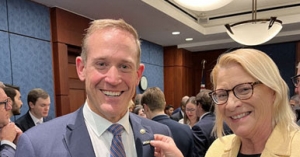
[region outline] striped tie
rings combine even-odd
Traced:
[[[110,149],[110,155],[111,153],[110,157],[126,157],[125,151],[124,148],[121,137],[121,134],[123,130],[124,129],[122,125],[118,124],[112,124],[107,130],[113,134],[113,137]]]

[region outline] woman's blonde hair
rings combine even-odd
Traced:
[[[217,76],[220,69],[225,66],[232,63],[236,63],[240,65],[243,69],[253,77],[264,84],[266,86],[274,90],[276,98],[272,107],[270,111],[272,112],[272,126],[278,125],[282,128],[286,129],[282,131],[287,131],[293,128],[299,128],[295,122],[295,114],[293,113],[289,104],[289,90],[287,85],[282,78],[278,69],[276,65],[273,61],[268,55],[261,51],[253,49],[239,49],[234,51],[227,53],[222,54],[218,59],[217,63],[213,69],[211,73],[211,80],[214,86],[214,89],[216,89],[217,83]],[[215,109],[216,113],[216,122],[214,128],[214,133],[219,137],[223,137],[223,119],[217,106]]]

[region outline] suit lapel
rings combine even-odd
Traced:
[[[65,140],[66,148],[67,146],[72,157],[81,157],[85,156],[90,157],[95,157],[94,149],[93,148],[88,131],[86,125],[84,121],[83,112],[83,107],[82,107],[74,113],[74,118],[71,118],[71,120],[67,125],[65,137]]]
[[[27,130],[32,127],[36,125],[35,124],[29,113],[29,110],[26,114],[26,119],[29,119],[25,121],[27,121],[27,127],[29,127],[25,129]]]
[[[130,115],[130,121],[132,129],[134,134],[135,144],[137,152],[137,156],[140,157],[146,157],[150,156],[152,157],[154,152],[154,148],[149,144],[145,145],[143,145],[143,142],[146,141],[154,139],[154,136],[152,131],[150,127],[141,124],[141,119],[138,118],[131,114]],[[152,151],[152,155],[151,153]]]

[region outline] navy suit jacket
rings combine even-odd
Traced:
[[[193,131],[195,147],[194,152],[194,156],[200,157],[204,157],[209,147],[213,142],[216,138],[211,134],[215,123],[215,116],[213,113],[209,113],[205,115],[204,115],[201,120],[200,120],[192,127],[192,131]],[[223,126],[225,134],[231,134],[232,132],[226,124],[224,122],[224,126]]]
[[[181,109],[180,111],[172,115],[171,116],[170,118],[178,122],[179,120],[183,118],[183,116],[181,112]]]
[[[24,132],[31,128],[31,127],[35,126],[35,124],[29,113],[29,110],[28,112],[16,120],[15,124]],[[44,117],[43,120],[45,122],[46,122],[52,119],[51,117],[47,116],[48,117]]]
[[[171,119],[166,115],[159,115],[154,117],[153,117],[152,121],[153,120],[166,125],[169,127],[173,136],[174,141],[176,144],[176,145],[180,150],[185,157],[191,157],[193,154],[194,144],[193,139],[193,135],[191,130],[189,126],[187,125],[181,124]]]
[[[15,155],[15,149],[8,145],[4,144],[0,146],[0,157],[14,157]]]
[[[60,117],[54,119],[46,123],[44,123],[33,128],[22,134],[18,142],[16,152],[16,157],[95,157],[94,151],[83,115],[83,106],[76,111],[67,115]],[[163,134],[171,137],[171,132],[167,126],[147,119],[131,113],[129,117],[131,126],[133,130],[137,154],[138,157],[154,157],[154,148],[150,145],[145,145],[143,146],[142,142],[148,140],[154,139],[154,134]],[[141,128],[147,131],[144,133],[140,133]]]

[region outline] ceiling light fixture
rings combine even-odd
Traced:
[[[187,38],[184,40],[188,41],[192,41],[194,39],[192,38]]]
[[[282,21],[278,20],[277,17],[272,17],[269,19],[256,19],[257,11],[257,0],[252,0],[252,20],[249,20],[235,23],[230,25],[231,24],[226,24],[225,26],[227,30],[227,33],[232,39],[241,44],[250,46],[257,45],[264,43],[270,40],[278,34],[282,28]]]
[[[175,2],[176,3],[188,9],[196,11],[208,11],[217,9],[222,7],[226,5],[232,1],[233,0],[174,0]]]
[[[176,32],[172,32],[172,35],[179,35],[181,33],[178,31],[174,31]]]

